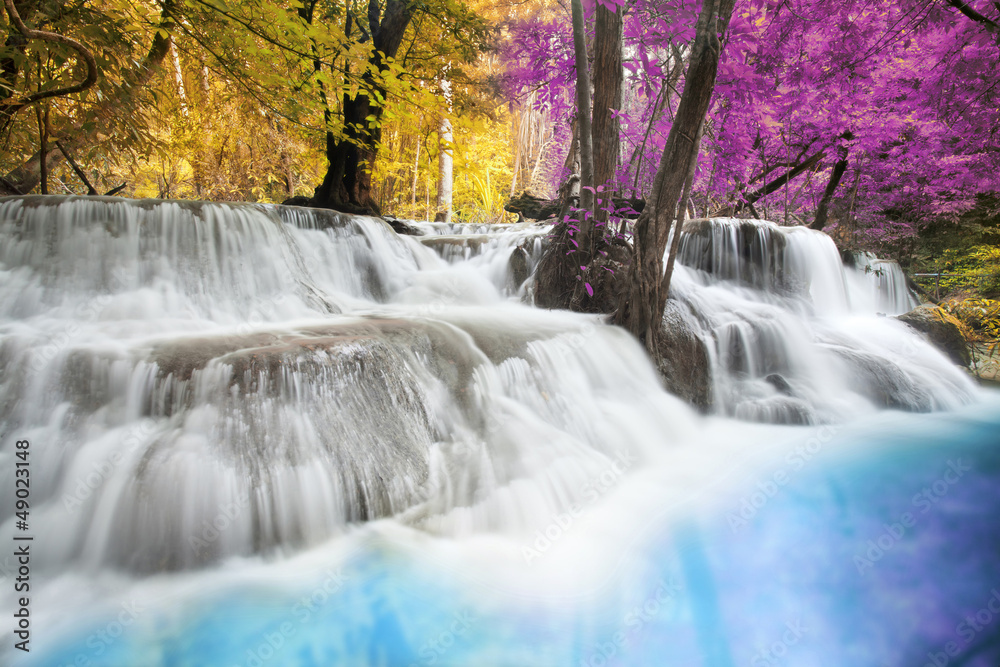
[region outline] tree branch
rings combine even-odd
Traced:
[[[813,168],[826,154],[824,148],[796,165],[781,176],[769,182],[762,187],[747,195],[744,200],[736,204],[732,214],[737,214],[743,207],[752,205],[765,196],[779,189],[788,182],[792,180],[799,175]]]
[[[1000,24],[986,16],[980,13],[963,0],[944,0],[947,4],[955,8],[967,17],[976,22],[981,24],[989,31],[995,33],[1000,34]]]
[[[87,74],[84,80],[76,84],[46,91],[40,91],[19,100],[5,100],[0,108],[8,121],[19,111],[30,105],[49,98],[63,96],[83,91],[91,87],[97,82],[98,72],[96,61],[89,47],[78,41],[69,37],[55,33],[31,29],[26,26],[17,11],[13,0],[4,0],[4,5],[11,21],[22,35],[29,39],[38,39],[46,41],[59,43],[70,47],[78,53],[87,66]]]
[[[63,146],[61,142],[57,140],[55,143],[56,146],[64,156],[73,170],[87,188],[88,190],[88,195],[93,196],[99,194],[90,182],[85,173],[67,151]]]

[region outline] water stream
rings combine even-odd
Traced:
[[[995,666],[1000,656],[1000,429],[1000,397],[979,388],[932,346],[892,317],[914,304],[897,267],[868,257],[846,268],[828,237],[810,230],[733,220],[689,221],[682,239],[671,312],[705,342],[713,401],[702,413],[666,391],[644,351],[629,335],[595,317],[533,308],[527,278],[539,259],[547,228],[535,225],[472,228],[416,223],[424,236],[399,236],[380,220],[283,207],[81,198],[0,199],[0,479],[14,479],[16,439],[31,442],[31,654],[12,649],[15,563],[3,548],[0,665],[241,665],[923,665],[943,655],[953,664]],[[12,493],[0,497],[0,543],[10,545],[16,530]]]

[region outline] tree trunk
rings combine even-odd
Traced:
[[[524,112],[522,111],[517,120],[512,120],[512,125],[515,129],[515,151],[513,163],[512,179],[511,181],[510,196],[513,197],[516,191],[521,158],[520,124],[523,123]]]
[[[169,50],[171,54],[175,80],[178,96],[181,112],[183,117],[187,118],[189,114],[188,100],[183,73],[178,51],[172,43]]]
[[[577,280],[570,298],[571,308],[584,299],[584,285],[592,293],[592,288],[584,275],[579,275],[580,267],[589,265],[594,253],[594,216],[596,192],[595,185],[591,101],[592,91],[586,42],[584,13],[581,0],[571,0],[576,72],[576,95],[581,167],[580,184],[579,211],[568,217],[576,220],[577,230],[574,240],[570,227],[566,229],[567,241],[573,244],[576,252],[562,256],[563,275],[575,275]]]
[[[421,137],[418,132],[416,142],[415,157],[414,161],[411,198],[411,207],[415,209],[416,203],[418,182],[421,141]]]
[[[48,108],[43,112],[40,106],[36,106],[35,111],[37,120],[39,137],[40,167],[40,190],[41,194],[45,195],[49,194],[48,187],[48,170],[47,166],[48,144]]]
[[[629,330],[651,350],[655,349],[661,325],[669,284],[664,282],[663,262],[671,226],[674,220],[683,218],[683,207],[678,217],[678,208],[688,176],[697,157],[699,132],[709,108],[714,88],[720,52],[719,30],[726,28],[736,0],[703,0],[697,23],[696,36],[682,94],[675,119],[671,127],[646,209],[635,224],[633,258],[626,275],[626,295],[615,316],[616,322]]]
[[[442,115],[439,128],[439,151],[438,160],[439,164],[436,221],[450,223],[452,214],[453,188],[453,165],[452,142],[453,138],[451,122],[447,115]],[[451,92],[446,69],[441,79],[440,86],[447,103],[449,114],[451,110]]]
[[[662,311],[665,307],[665,302],[667,298],[682,230],[683,224],[686,216],[682,213],[686,208],[690,197],[697,164],[697,160],[703,136],[705,124],[704,120],[699,128],[695,142],[694,153],[695,158],[691,160],[677,214],[677,218],[667,260],[666,268],[664,273],[661,290],[661,295],[664,305],[660,307]]]
[[[622,63],[622,39],[623,27],[622,8],[612,11],[599,4],[596,9],[593,87],[594,91],[593,127],[594,183],[607,187],[613,182],[619,159],[620,135],[619,121],[615,115],[621,108],[623,72]],[[607,211],[598,210],[596,214],[599,221],[606,221],[608,217]],[[613,193],[609,190],[604,196],[610,197]]]
[[[384,108],[380,103],[372,101],[365,89],[373,91],[378,98],[384,99],[386,91],[380,86],[371,71],[387,72],[386,59],[395,57],[412,16],[411,5],[405,0],[388,0],[381,18],[378,0],[370,0],[368,7],[368,33],[372,36],[373,50],[369,58],[370,69],[362,77],[364,84],[362,91],[353,97],[344,95],[342,124],[347,138],[338,141],[330,132],[327,136],[327,150],[328,168],[322,183],[315,191],[312,205],[357,213],[380,213],[372,194],[371,176],[381,136],[380,123]],[[329,120],[332,112],[327,108],[326,112]]]
[[[815,230],[821,230],[826,226],[828,215],[828,208],[834,192],[838,186],[848,166],[848,149],[842,146],[838,151],[840,155],[840,159],[834,166],[830,178],[817,208],[814,220],[810,227]]]
[[[579,135],[581,166],[581,185],[580,208],[589,211],[593,211],[594,193],[594,167],[591,104],[592,87],[590,78],[588,57],[586,48],[585,21],[581,0],[571,0],[576,72],[577,70],[576,88],[577,118]],[[584,229],[589,220],[580,222],[582,238],[589,236]]]

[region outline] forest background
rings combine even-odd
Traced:
[[[503,204],[521,190],[550,199],[579,167],[575,56],[570,2],[455,0],[233,0],[4,0],[0,62],[0,189],[4,194],[51,193],[261,202],[304,201],[353,212],[372,211],[407,218],[486,223],[513,221]],[[865,250],[898,260],[934,296],[943,296],[978,334],[996,339],[1000,330],[1000,192],[1000,3],[953,0],[738,0],[722,36],[717,78],[685,207],[690,217],[726,214],[824,229],[846,250]],[[593,100],[594,140],[607,160],[596,181],[602,192],[640,199],[648,195],[686,82],[700,0],[593,0],[581,3],[594,88],[615,93]]]

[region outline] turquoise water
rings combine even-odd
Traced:
[[[633,503],[610,495],[599,500],[611,514],[620,509],[628,540],[608,545],[601,535],[578,535],[572,550],[538,554],[554,572],[588,562],[591,543],[598,564],[570,585],[526,587],[509,583],[530,574],[537,564],[517,558],[518,548],[492,548],[488,538],[435,538],[384,520],[343,536],[303,556],[269,561],[231,561],[212,571],[114,582],[101,588],[89,619],[61,628],[58,641],[35,639],[45,650],[31,655],[33,665],[246,665],[666,665],[720,667],[732,665],[955,665],[996,667],[1000,654],[1000,395],[992,394],[983,402],[954,413],[926,415],[885,414],[852,428],[805,429],[773,427],[783,443],[772,455],[747,466],[740,480],[710,502],[667,514],[653,503],[637,515]],[[84,584],[50,582],[52,596]],[[81,601],[67,597],[67,612]]]

